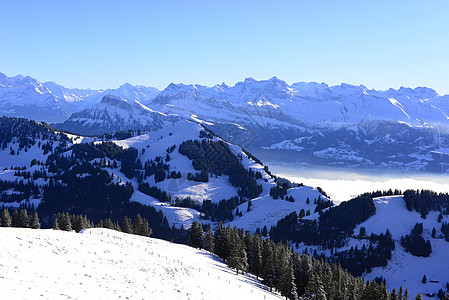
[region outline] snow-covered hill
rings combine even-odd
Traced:
[[[37,230],[14,228],[0,228],[1,243],[0,248],[0,298],[7,299],[171,299],[282,299],[279,295],[272,293],[255,278],[248,275],[237,275],[215,256],[205,251],[156,239],[127,234],[105,229],[90,229],[79,233],[48,230]]]
[[[386,229],[389,229],[396,244],[396,248],[392,253],[392,258],[387,267],[382,267],[374,268],[372,272],[365,276],[370,279],[382,276],[387,280],[388,285],[392,288],[402,285],[408,287],[412,295],[419,293],[437,293],[439,289],[446,290],[446,283],[449,282],[449,260],[446,253],[449,249],[449,242],[445,241],[441,232],[441,222],[447,222],[449,221],[449,216],[444,216],[440,223],[437,221],[439,213],[432,211],[424,220],[417,211],[408,211],[402,196],[388,196],[374,199],[377,211],[376,214],[355,228],[355,233],[362,227],[366,227],[367,235],[385,233]],[[423,238],[430,241],[432,246],[432,252],[429,257],[417,257],[406,251],[400,244],[401,236],[409,234],[416,222],[423,223]],[[437,234],[434,239],[431,234],[433,228],[437,228]],[[429,281],[424,285],[421,280],[425,274]],[[439,282],[430,282],[431,280]]]
[[[198,182],[187,179],[188,173],[196,173],[191,160],[178,152],[179,145],[188,140],[205,140],[199,137],[204,130],[203,126],[187,121],[181,121],[170,126],[157,131],[123,140],[113,142],[122,147],[127,148],[132,147],[138,149],[140,161],[154,160],[158,157],[163,157],[167,154],[166,149],[176,145],[176,149],[170,154],[170,160],[165,162],[169,167],[167,173],[181,171],[181,178],[168,178],[160,182],[156,182],[154,174],[143,181],[155,186],[164,191],[174,200],[189,198],[198,203],[209,200],[216,204],[221,200],[238,196],[238,188],[230,184],[228,175],[216,176],[211,175],[208,182]],[[243,203],[233,211],[234,216],[238,208],[243,213],[241,217],[235,216],[233,221],[229,222],[232,226],[236,225],[253,232],[265,226],[269,227],[293,211],[299,211],[303,208],[310,209],[313,217],[317,217],[319,213],[313,213],[316,205],[306,203],[307,198],[311,199],[326,198],[314,188],[308,187],[298,187],[288,191],[288,195],[293,197],[296,201],[292,202],[280,199],[275,200],[269,195],[270,189],[276,186],[274,179],[264,170],[264,166],[255,161],[237,145],[229,144],[235,156],[241,157],[241,163],[245,169],[261,173],[263,177],[256,181],[263,187],[262,193],[257,197],[251,200],[252,205],[250,211],[247,211],[248,203]],[[176,206],[169,203],[163,203],[152,197],[144,194],[137,190],[137,184],[131,200],[147,205],[151,205],[162,211],[167,218],[170,224],[179,227],[189,228],[193,221],[198,221],[206,223],[211,221],[200,218],[201,213],[194,209]],[[114,174],[125,181],[125,176],[119,172],[114,172]],[[219,137],[214,137],[213,141],[221,141]]]
[[[357,247],[358,249],[370,247],[369,237],[373,233],[377,235],[384,234],[388,228],[395,243],[395,248],[392,252],[392,256],[385,267],[376,267],[362,275],[367,279],[372,280],[379,276],[385,278],[389,290],[402,286],[409,289],[410,295],[415,295],[419,292],[423,295],[427,293],[436,295],[439,290],[447,291],[446,284],[449,280],[449,259],[447,255],[449,248],[449,242],[445,241],[444,235],[441,231],[442,222],[449,222],[449,215],[443,215],[440,221],[438,221],[439,212],[431,211],[424,219],[417,211],[408,211],[403,196],[386,196],[374,198],[376,213],[365,221],[355,227],[353,237],[348,238],[345,247],[325,250],[321,247],[300,245],[296,250],[301,252],[307,247],[309,252],[317,251],[329,257],[336,253]],[[405,250],[400,241],[402,236],[409,235],[416,223],[423,223],[423,238],[431,243],[432,251],[428,257],[418,257]],[[362,227],[366,229],[366,235],[363,239],[358,235]],[[427,278],[427,283],[422,283],[422,279],[425,274]],[[436,236],[432,236],[432,229],[436,228]]]

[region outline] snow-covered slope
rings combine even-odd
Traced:
[[[313,214],[316,205],[306,205],[306,199],[314,200],[319,197],[327,199],[315,189],[310,187],[296,187],[289,190],[286,196],[293,197],[293,202],[282,199],[273,199],[270,195],[270,189],[276,187],[275,179],[267,173],[263,165],[252,157],[240,147],[226,142],[220,138],[207,133],[202,125],[186,120],[182,120],[177,122],[166,125],[162,129],[121,140],[110,140],[115,144],[126,149],[132,148],[136,149],[137,160],[142,164],[141,168],[148,162],[160,161],[164,166],[165,179],[157,181],[154,174],[139,179],[127,177],[121,170],[121,164],[119,160],[117,168],[109,168],[105,166],[104,170],[115,180],[113,182],[123,185],[130,181],[134,188],[130,201],[152,206],[166,217],[170,226],[189,228],[193,221],[216,224],[217,220],[206,218],[198,209],[206,200],[210,200],[212,204],[217,204],[222,200],[233,198],[247,200],[239,196],[239,187],[230,183],[229,175],[225,174],[218,175],[211,173],[207,182],[200,182],[189,179],[189,173],[195,174],[200,171],[195,169],[191,159],[179,151],[180,146],[185,142],[191,141],[223,143],[228,147],[234,161],[240,164],[245,172],[260,173],[260,177],[254,181],[261,187],[261,193],[251,199],[252,206],[248,212],[246,201],[238,207],[233,207],[232,216],[235,220],[225,219],[225,223],[242,227],[253,232],[265,226],[271,226],[284,217],[294,211],[299,211],[303,208],[312,212],[311,217],[318,217],[317,213]],[[0,150],[0,180],[19,181],[24,177],[16,176],[14,168],[21,168],[23,172],[48,171],[48,165],[36,165],[30,166],[33,159],[44,162],[54,149],[44,154],[42,145],[48,142],[44,140],[37,140],[33,146],[26,147],[26,151],[19,146],[19,138],[13,143],[8,143],[5,148]],[[100,143],[100,139],[80,137],[69,134],[70,141],[66,141],[64,148],[58,150],[60,157],[71,157],[73,153],[70,147],[78,143]],[[144,193],[139,190],[139,182],[159,189],[171,197],[171,201],[162,202],[155,198]],[[29,200],[38,205],[44,199],[42,189],[37,199],[21,199],[24,203]],[[126,108],[130,103],[118,98],[111,98]],[[178,202],[188,198],[194,205],[182,205]],[[34,182],[41,187],[46,183],[43,178],[39,178]],[[3,203],[7,206],[19,206],[18,202],[0,203],[0,207]],[[216,163],[221,157],[212,157],[211,162]],[[179,174],[178,178],[167,176],[174,172]],[[94,158],[90,163],[96,164],[100,161]],[[237,216],[237,209],[242,212],[242,216]],[[112,163],[112,159],[105,157],[108,161]]]
[[[129,130],[155,130],[163,128],[180,119],[177,115],[169,115],[152,110],[136,100],[125,99],[119,96],[107,95],[102,98],[101,102],[88,109],[72,114],[70,118],[63,123],[55,124],[55,127],[62,130],[73,131],[79,134],[90,135],[97,135],[110,132],[120,131],[124,129]]]
[[[171,299],[282,299],[279,295],[272,293],[255,278],[248,275],[237,275],[215,256],[205,251],[156,239],[136,236],[105,229],[90,229],[79,233],[48,230],[37,230],[13,228],[0,228],[1,243],[0,248],[0,298],[7,299]]]

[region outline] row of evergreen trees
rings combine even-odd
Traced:
[[[17,227],[28,228],[39,229],[41,225],[37,212],[35,211],[29,214],[26,209],[22,209],[21,208],[19,212],[18,209],[14,209],[11,215],[9,208],[4,208],[1,215],[0,226],[3,227]]]
[[[58,213],[55,218],[53,224],[53,229],[55,230],[74,231],[79,232],[84,229],[97,227],[110,229],[143,236],[152,236],[152,229],[150,228],[148,219],[144,218],[138,213],[133,220],[125,215],[120,227],[119,222],[113,222],[110,218],[102,219],[96,224],[89,219],[88,219],[86,215],[77,215],[66,213]],[[40,229],[40,220],[37,212],[35,211],[29,214],[26,209],[22,209],[19,211],[15,208],[11,214],[9,208],[3,208],[0,220],[0,227],[10,227],[27,228]]]
[[[53,229],[56,230],[73,231],[79,232],[84,229],[97,227],[98,228],[106,228],[127,233],[150,237],[152,234],[152,230],[149,226],[149,222],[148,219],[144,218],[138,213],[133,221],[130,217],[125,216],[120,226],[119,222],[113,222],[110,218],[102,219],[96,224],[88,219],[86,215],[77,215],[71,214],[67,213],[58,213],[55,218],[53,224]]]
[[[202,224],[194,222],[190,229],[188,245],[198,248],[203,248],[214,253],[226,261],[229,267],[235,269],[237,273],[242,272],[249,272],[261,278],[267,286],[278,291],[288,299],[298,299],[298,295],[303,299],[369,299],[400,300],[409,299],[408,291],[403,291],[402,286],[398,294],[395,289],[390,295],[383,282],[366,282],[362,279],[352,275],[337,264],[332,264],[313,258],[306,254],[300,254],[292,251],[288,244],[275,243],[270,239],[264,238],[257,234],[253,235],[229,226],[225,227],[220,222],[213,232],[209,224],[204,232]]]

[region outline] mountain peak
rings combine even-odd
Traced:
[[[244,83],[247,84],[258,82],[261,81],[252,77],[247,77],[249,78],[245,78]]]
[[[120,105],[124,103],[128,103],[128,100],[125,99],[121,97],[113,95],[104,95],[100,102],[101,103],[107,104],[115,106]]]
[[[127,82],[125,83],[118,88],[120,89],[133,89],[134,86],[131,84]]]

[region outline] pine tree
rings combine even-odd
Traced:
[[[426,284],[427,280],[427,278],[425,274],[422,279],[422,283],[425,284]]]
[[[126,216],[125,216],[123,221],[122,224],[122,231],[125,233],[132,233],[133,231],[132,226],[131,219]]]
[[[214,253],[225,260],[227,259],[229,251],[227,248],[227,237],[226,230],[223,226],[223,223],[220,221],[215,229],[214,235],[215,245],[214,249]]]
[[[143,228],[143,219],[140,215],[139,213],[138,213],[135,218],[133,224],[133,234],[141,235],[140,234],[140,232]]]
[[[231,232],[230,241],[230,254],[227,261],[229,267],[235,269],[238,275],[239,271],[246,272],[248,267],[247,256],[244,243],[241,239],[238,233],[238,230],[235,226]]]
[[[110,218],[106,218],[104,221],[103,226],[105,228],[111,229],[115,229],[114,226],[114,225]]]
[[[11,226],[14,227],[21,227],[21,224],[18,210],[16,209],[14,209],[12,216]]]
[[[202,225],[200,224],[196,221],[194,221],[191,226],[190,231],[190,233],[188,239],[188,244],[189,246],[201,249],[204,248],[205,237],[204,236],[204,232],[202,228]]]
[[[402,299],[406,300],[409,300],[409,293],[407,288],[406,287],[404,294],[404,298]]]
[[[29,224],[30,228],[36,229],[40,229],[40,221],[37,213],[36,211],[31,215]]]
[[[29,226],[29,218],[26,209],[21,209],[19,215],[19,227],[26,228],[30,227]]]
[[[73,215],[71,219],[72,226],[74,231],[76,232],[80,232],[83,228],[83,224],[81,215],[76,215],[78,216]]]
[[[1,220],[1,226],[4,227],[11,227],[12,219],[10,215],[9,210],[8,208],[4,208],[2,213]]]
[[[421,294],[419,292],[415,298],[415,300],[423,300],[423,298]]]
[[[372,282],[368,282],[363,291],[362,295],[361,300],[389,300],[390,296],[386,287],[384,284],[379,284],[375,281],[373,280]]]
[[[255,275],[260,278],[262,271],[262,254],[261,239],[259,235],[254,235],[253,240],[253,252],[250,267],[250,271]]]
[[[276,265],[274,250],[274,243],[270,240],[264,242],[263,246],[262,255],[262,267],[263,265],[262,273],[263,283],[269,287],[271,292],[274,286],[277,279],[276,276]]]
[[[303,299],[312,300],[327,300],[327,299],[322,282],[319,275],[315,272],[312,272],[308,283],[306,287],[305,292]]]
[[[69,214],[67,212],[63,214],[62,215],[59,219],[59,226],[61,230],[67,231],[71,231],[73,230]]]
[[[209,225],[206,233],[205,240],[205,249],[211,252],[215,251],[214,250],[214,236],[212,232],[211,226]]]
[[[296,288],[294,275],[293,268],[293,263],[291,258],[287,257],[288,253],[282,255],[280,276],[279,289],[282,295],[286,297],[286,299],[296,300],[298,297]]]
[[[53,230],[60,230],[59,223],[59,213],[55,218],[53,222]]]
[[[139,235],[148,237],[151,236],[152,232],[152,230],[153,229],[149,228],[149,224],[147,219],[140,216],[140,214],[137,214],[132,227],[133,227],[133,233]]]
[[[401,286],[399,290],[398,296],[398,300],[403,300],[403,296],[404,290],[403,292],[403,287]]]

